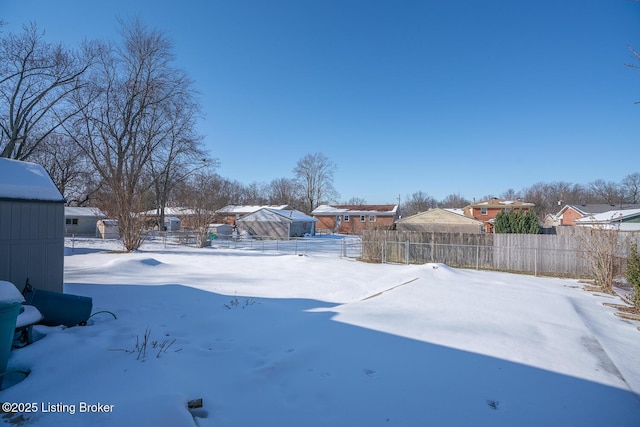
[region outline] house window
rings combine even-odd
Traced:
[[[344,215],[344,220],[345,222],[349,222],[349,215]]]
[[[376,216],[374,215],[369,215],[369,222],[375,222],[376,220]]]
[[[78,218],[66,218],[65,223],[66,221],[66,225],[77,225],[78,223]]]
[[[360,217],[360,221],[363,222],[367,221],[366,220],[366,216],[365,215],[361,215]]]
[[[487,215],[487,209],[488,208],[485,207],[481,208],[481,215]]]

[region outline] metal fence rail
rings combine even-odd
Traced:
[[[357,237],[345,237],[325,238],[319,237],[297,238],[293,238],[286,240],[267,238],[258,238],[254,237],[249,239],[240,238],[220,239],[212,240],[211,247],[219,249],[227,249],[250,250],[263,252],[270,251],[287,254],[321,254],[352,258],[360,258],[362,255],[362,245],[361,240]]]

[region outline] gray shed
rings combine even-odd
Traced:
[[[267,208],[262,209],[244,216],[237,221],[240,230],[249,232],[252,236],[267,238],[288,239],[291,237],[302,237],[307,234],[311,235],[315,235],[315,225],[317,219],[296,210],[282,210]]]
[[[27,280],[37,289],[59,292],[63,292],[64,246],[64,206],[65,200],[43,167],[37,164],[0,158],[0,260],[0,279],[11,282],[22,290]]]

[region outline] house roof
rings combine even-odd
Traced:
[[[295,210],[290,210],[266,208],[262,208],[256,211],[243,216],[239,221],[272,221],[277,220],[288,221],[293,223],[306,222],[317,222],[318,220],[299,211]]]
[[[617,210],[640,209],[640,204],[623,204],[619,205],[603,204],[584,204],[580,205],[566,205],[555,215],[559,217],[568,209],[571,208],[579,213],[584,216],[588,216],[594,214],[598,214],[611,211],[612,209]]]
[[[390,205],[321,205],[312,211],[312,215],[336,215],[340,214],[357,215],[367,215],[371,214],[393,216],[397,213],[398,205],[388,204]]]
[[[482,201],[474,202],[465,207],[480,208],[501,208],[512,207],[516,208],[521,207],[534,207],[535,204],[518,200],[512,200],[495,198],[491,198]]]
[[[450,209],[434,208],[424,212],[423,212],[398,220],[397,223],[429,223],[452,224],[469,224],[480,225],[484,223],[479,220],[465,216],[456,209]]]
[[[65,216],[82,217],[87,217],[106,218],[106,215],[99,209],[95,207],[65,207],[64,210]]]
[[[193,209],[184,207],[164,207],[164,216],[172,216],[176,217],[183,216],[194,215],[197,213]],[[158,209],[153,209],[140,213],[143,215],[150,216],[154,216],[158,215]]]
[[[640,209],[620,209],[616,210],[611,210],[604,212],[583,217],[574,221],[578,224],[606,224],[616,222],[623,222],[630,219],[640,216]]]
[[[43,201],[50,202],[65,202],[64,198],[44,168],[38,164],[8,159],[4,158],[0,158],[0,199],[17,200]]]
[[[228,205],[216,211],[217,213],[238,214],[246,214],[250,213],[255,212],[263,208],[267,208],[279,210],[288,210],[290,205],[283,205]]]

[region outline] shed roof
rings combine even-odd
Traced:
[[[263,208],[259,210],[246,215],[241,218],[240,221],[287,221],[292,223],[313,222],[317,222],[318,220],[299,211],[295,210],[288,210],[267,208]]]
[[[64,198],[44,168],[38,164],[8,159],[4,158],[0,158],[0,199],[57,202],[64,203]]]

